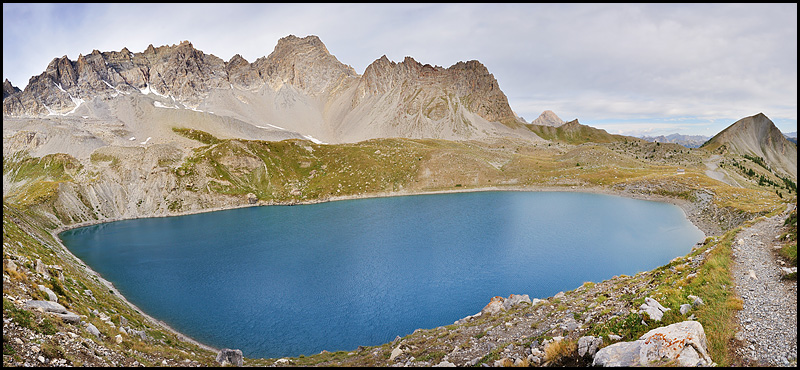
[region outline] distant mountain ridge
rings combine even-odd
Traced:
[[[736,154],[762,157],[766,163],[774,170],[796,180],[797,176],[797,146],[786,139],[786,138],[768,117],[762,113],[740,119],[710,139],[701,147],[713,151],[731,152]]]
[[[297,137],[313,137],[329,142],[351,142],[383,137],[466,139],[501,134],[519,135],[535,139],[511,109],[494,76],[478,61],[459,62],[448,68],[422,64],[409,57],[398,63],[390,61],[384,56],[369,65],[362,76],[331,54],[317,36],[298,37],[290,35],[279,40],[273,52],[250,63],[238,54],[226,62],[216,56],[197,50],[188,40],[172,46],[149,47],[142,53],[132,53],[126,47],[118,52],[101,52],[96,50],[73,61],[64,56],[53,60],[42,74],[32,77],[24,91],[15,90],[9,81],[4,84],[3,115],[18,117],[77,116],[92,118],[120,117],[120,111],[136,111],[138,120],[155,120],[148,116],[148,110],[134,108],[144,102],[158,108],[190,110],[232,118],[272,133],[279,131]],[[187,114],[172,112],[174,122],[188,122]],[[232,136],[217,132],[221,137]]]
[[[683,146],[689,148],[697,148],[704,144],[709,138],[708,136],[698,135],[683,135],[675,133],[666,136],[662,135],[653,137],[647,136],[642,136],[641,138],[647,141],[652,142],[671,143],[675,143]]]

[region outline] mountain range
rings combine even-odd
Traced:
[[[153,138],[154,142],[170,141],[170,132],[135,123],[145,121],[191,127],[199,113],[214,116],[201,119],[207,123],[202,128],[222,138],[241,136],[253,139],[276,140],[293,137],[331,143],[353,142],[386,137],[466,139],[500,135],[520,136],[536,140],[523,121],[513,113],[494,76],[478,61],[459,62],[447,68],[420,63],[408,56],[401,62],[391,61],[383,55],[367,67],[362,76],[333,56],[317,36],[298,37],[291,35],[279,40],[273,52],[250,63],[238,54],[226,62],[216,56],[197,50],[188,40],[173,46],[149,47],[141,53],[132,53],[125,47],[121,51],[103,52],[95,50],[72,61],[65,56],[53,59],[42,74],[32,77],[24,91],[18,91],[7,80],[4,84],[3,115],[11,117],[34,117],[53,116],[80,117],[84,120],[120,121],[128,126],[140,126],[138,136]]]

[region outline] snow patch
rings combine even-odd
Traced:
[[[145,141],[140,143],[142,145],[148,144],[147,143],[150,139],[151,141],[151,137],[148,137]]]
[[[280,129],[278,130],[288,131],[287,129],[273,125],[269,124],[266,124],[266,125],[271,127],[271,128]],[[264,129],[270,129],[267,127],[255,125],[257,127]]]
[[[315,138],[310,135],[303,135],[303,137],[317,144],[327,144]]]
[[[158,101],[155,101],[153,102],[155,107],[163,108],[178,109],[177,107],[173,106],[171,106],[165,105]]]
[[[54,85],[61,91],[66,93],[66,92],[61,86],[61,85],[54,82]]]
[[[131,141],[135,140],[135,137],[131,137],[130,136],[129,141]]]
[[[121,91],[107,82],[108,81],[102,80],[107,86],[111,88],[117,92],[118,93],[112,96],[115,97],[120,94],[124,94],[126,95],[131,93],[126,93]]]
[[[162,97],[166,98],[169,97],[169,96],[162,94],[158,92],[153,88],[150,87],[148,82],[148,84],[146,84],[145,88],[141,89],[140,90],[142,94],[147,95],[152,93],[153,94]]]

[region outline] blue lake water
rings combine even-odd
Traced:
[[[704,234],[687,220],[681,208],[669,204],[604,195],[566,192],[474,192],[350,200],[310,205],[255,207],[175,217],[128,220],[74,229],[59,234],[63,242],[77,256],[111,282],[135,305],[181,332],[217,348],[240,348],[246,357],[277,357],[354,349],[360,345],[379,345],[422,328],[434,328],[479,312],[494,295],[528,294],[533,298],[545,298],[577,287],[588,280],[597,282],[622,274],[633,275],[666,264],[674,257],[688,253]]]

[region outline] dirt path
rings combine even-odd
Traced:
[[[741,187],[737,182],[729,177],[722,171],[718,170],[719,167],[718,164],[722,157],[721,155],[714,154],[709,159],[704,161],[706,168],[705,174],[709,177],[720,181],[732,186]]]
[[[787,214],[785,213],[767,219],[741,231],[736,238],[733,246],[734,266],[732,267],[737,293],[743,300],[743,309],[736,314],[740,324],[740,331],[736,334],[735,355],[742,366],[797,366],[797,280],[781,280],[780,265],[773,247],[777,245],[776,240]]]

